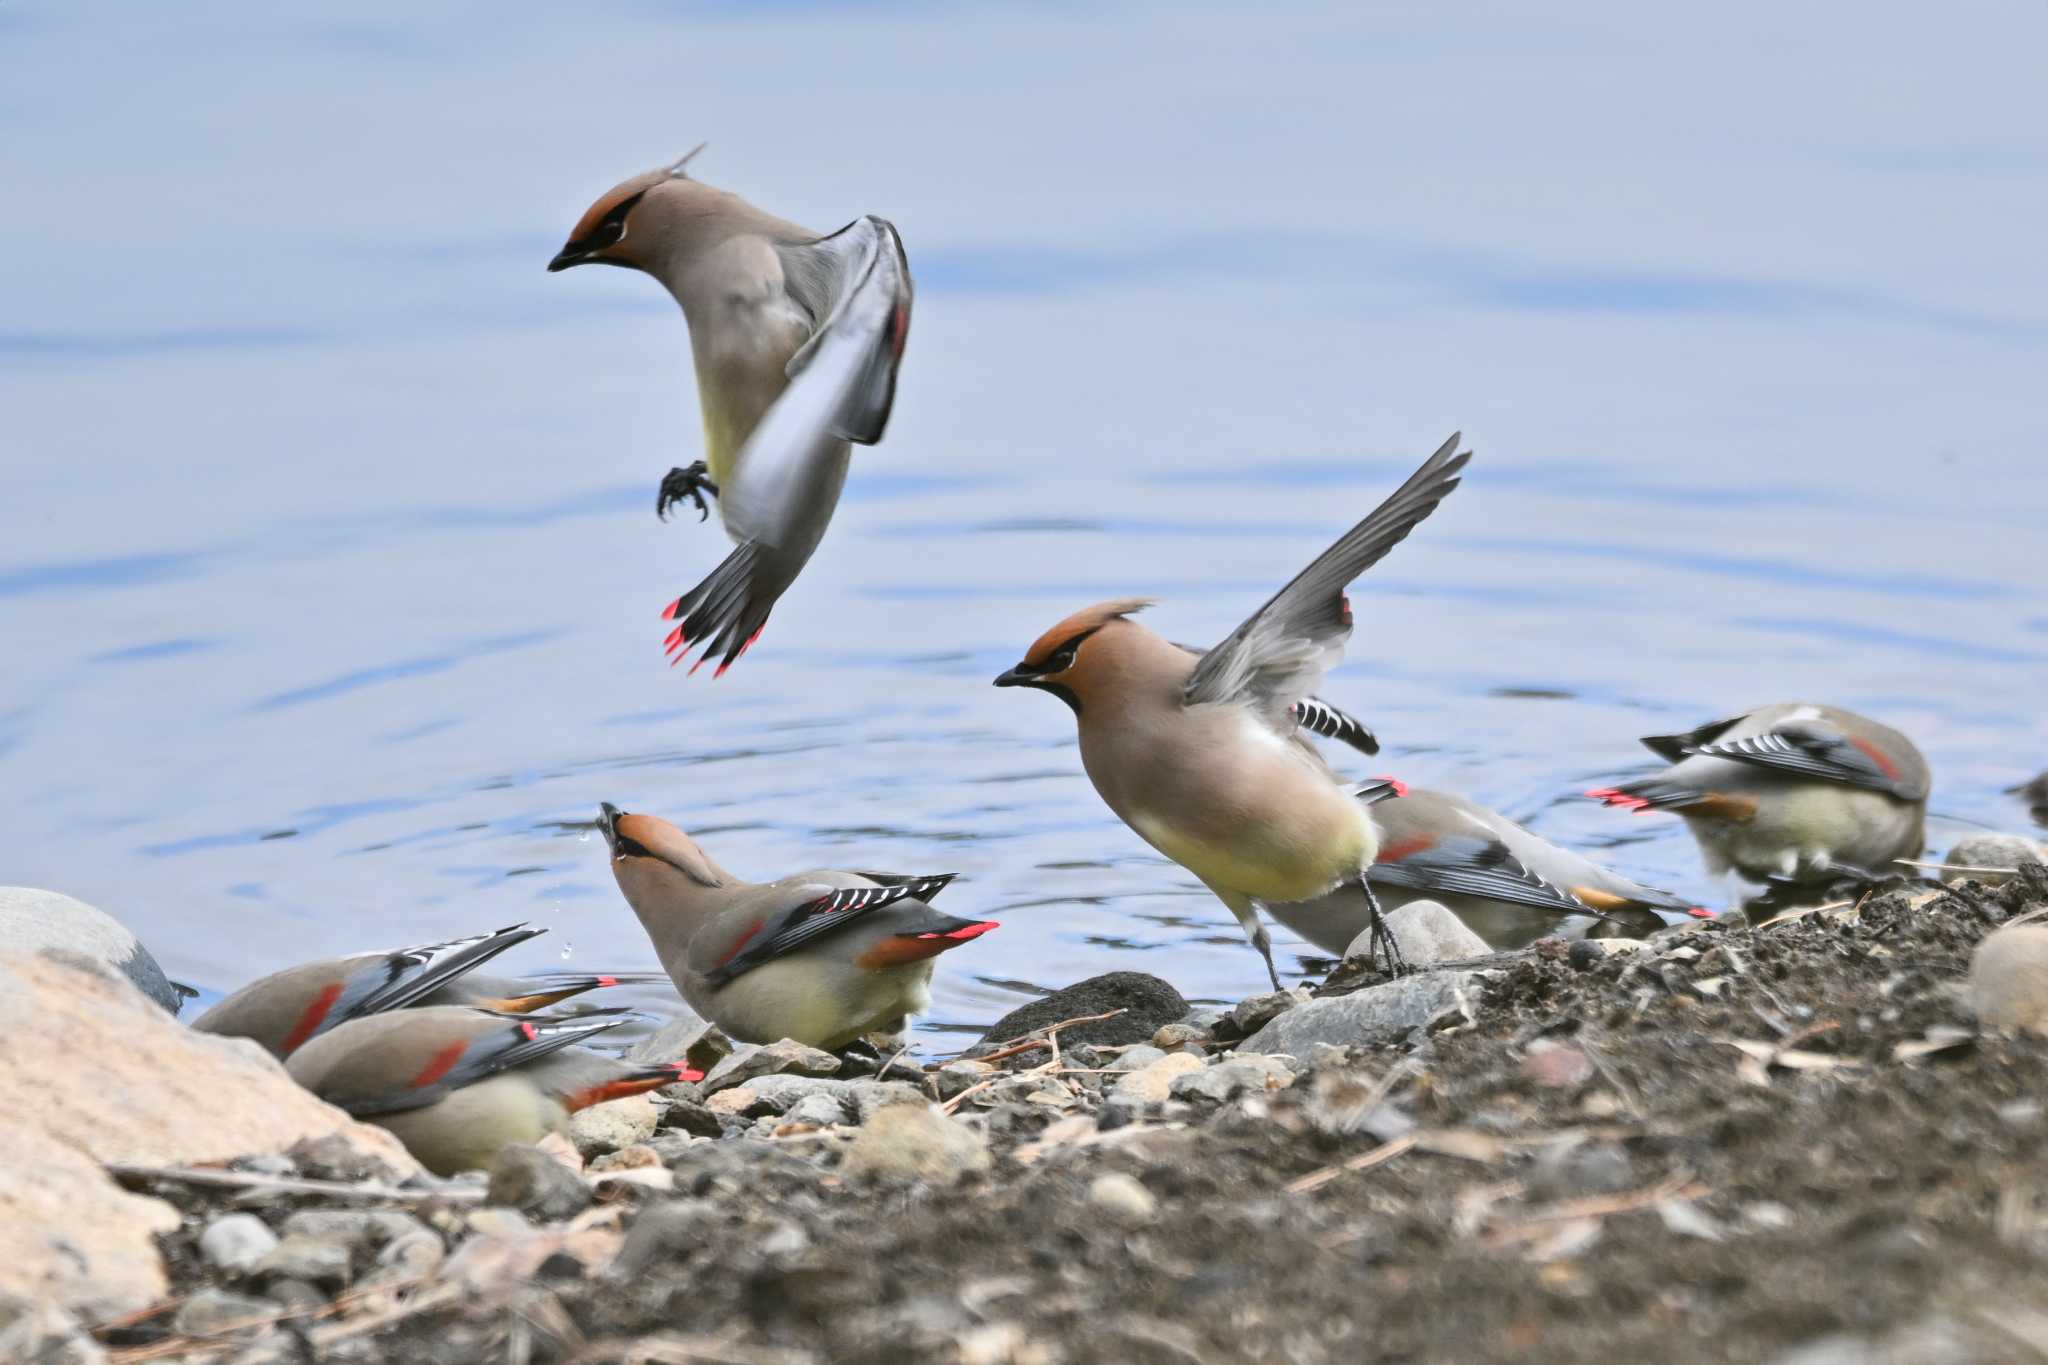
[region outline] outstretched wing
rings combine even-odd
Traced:
[[[840,442],[871,444],[881,439],[892,409],[897,375],[907,338],[912,299],[911,276],[898,233],[888,221],[869,215],[814,243],[777,244],[788,291],[819,321],[812,337],[788,362],[789,384],[751,433],[721,494],[724,517],[737,539],[781,547],[808,524],[809,504],[823,466]]]
[[[706,983],[714,989],[758,966],[846,928],[882,910],[906,901],[928,902],[953,879],[955,873],[911,879],[892,885],[834,889],[770,914],[741,941],[739,949],[704,972]]]
[[[1201,657],[1185,687],[1187,704],[1248,701],[1260,705],[1275,719],[1313,690],[1322,675],[1339,659],[1353,622],[1344,589],[1410,533],[1459,482],[1458,476],[1471,454],[1456,451],[1462,435],[1454,433],[1398,490],[1323,553],[1226,638]]]
[[[386,955],[378,966],[355,973],[337,999],[333,999],[305,1037],[299,1037],[293,1046],[346,1020],[404,1008],[417,1003],[511,947],[547,932],[521,923],[483,935],[396,950]]]
[[[497,1016],[477,1010],[479,1025],[449,1039],[424,1058],[418,1070],[380,1088],[360,1090],[349,1087],[321,1087],[321,1097],[356,1117],[390,1114],[423,1107],[454,1091],[498,1073],[520,1067],[625,1022],[627,1011],[613,1010],[573,1018]]]
[[[1906,770],[1874,742],[1850,736],[1821,720],[1785,721],[1770,731],[1737,739],[1698,744],[1688,749],[1690,754],[1722,758],[1751,765],[1880,792],[1907,801],[1922,800],[1927,794],[1927,784]]]

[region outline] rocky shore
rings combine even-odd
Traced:
[[[1117,972],[1028,1005],[959,1059],[865,1067],[791,1043],[733,1049],[689,1023],[653,1046],[697,1045],[707,1078],[579,1114],[570,1140],[507,1150],[487,1177],[434,1180],[386,1139],[302,1095],[247,1044],[190,1035],[123,981],[34,955],[2,955],[11,1028],[69,1002],[38,1043],[16,1039],[2,1099],[27,1118],[0,1187],[0,1360],[97,1361],[1066,1361],[1731,1359],[1818,1362],[2029,1359],[2048,1349],[2048,1111],[2041,1094],[2048,1042],[2026,1028],[2045,973],[2026,927],[1979,951],[1993,929],[2048,906],[2048,871],[2034,864],[2006,884],[1896,889],[1751,925],[1704,921],[1647,940],[1544,941],[1527,950],[1440,963],[1391,983],[1347,964],[1321,987],[1194,1011],[1156,977]]]

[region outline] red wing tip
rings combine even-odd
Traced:
[[[1689,908],[1686,912],[1689,916],[1700,919],[1712,919],[1717,917],[1717,912],[1708,908],[1695,906]]]
[[[661,620],[675,620],[683,601],[679,597],[666,606],[661,613]]]
[[[522,1022],[519,1026],[521,1031],[528,1040],[532,1041],[537,1039],[538,1033],[536,1026],[530,1022]]]
[[[598,988],[616,987],[619,984],[618,977],[607,975],[602,975],[596,978]]]
[[[1603,801],[1607,805],[1642,812],[1651,808],[1651,803],[1646,799],[1632,795],[1617,789],[1603,788],[1590,790],[1585,793],[1587,797]]]
[[[692,1082],[701,1081],[706,1073],[702,1070],[691,1067],[686,1063],[677,1062],[671,1065],[671,1069],[678,1081],[685,1082]]]
[[[664,648],[671,650],[686,642],[686,638],[683,627],[679,625],[664,638]]]
[[[1391,776],[1382,776],[1375,779],[1388,785],[1394,792],[1397,798],[1405,798],[1409,793],[1408,785],[1404,782]]]
[[[955,930],[944,932],[929,932],[916,935],[918,939],[929,940],[942,938],[959,942],[968,941],[1000,926],[1000,922],[984,921],[967,925]]]

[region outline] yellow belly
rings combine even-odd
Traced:
[[[1339,794],[1344,806],[1332,805],[1281,826],[1242,826],[1224,838],[1200,837],[1176,827],[1168,818],[1149,813],[1134,813],[1131,824],[1148,843],[1215,889],[1230,891],[1267,903],[1311,900],[1360,875],[1373,856],[1376,842],[1365,809]]]

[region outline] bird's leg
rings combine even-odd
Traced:
[[[1276,969],[1272,953],[1270,935],[1263,923],[1254,902],[1249,898],[1222,890],[1210,884],[1211,889],[1231,911],[1242,927],[1252,945],[1260,954],[1268,970],[1273,989],[1277,991],[1284,989]]]
[[[686,467],[672,468],[661,482],[657,500],[657,516],[665,521],[671,506],[687,498],[694,502],[700,512],[700,522],[708,518],[708,505],[703,494],[719,495],[719,487],[708,476],[708,467],[704,461],[699,460]]]
[[[1410,970],[1406,964],[1396,939],[1386,922],[1376,897],[1367,878],[1361,877],[1358,883],[1369,909],[1371,937],[1369,941],[1370,960],[1377,964],[1384,950],[1388,976],[1398,977],[1407,974]]]

